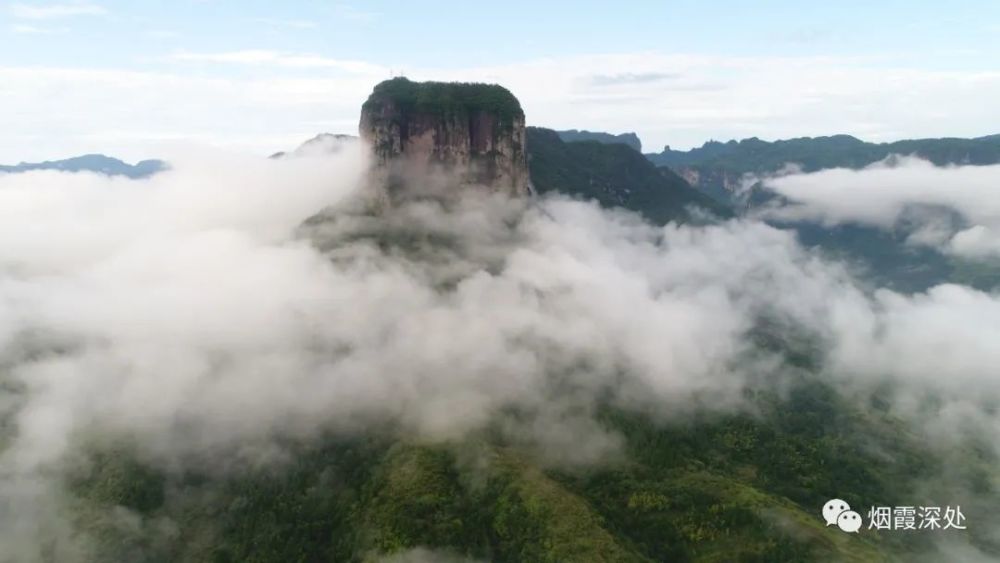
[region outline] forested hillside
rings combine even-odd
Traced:
[[[725,217],[731,214],[728,207],[695,190],[682,178],[669,170],[656,168],[636,151],[623,144],[607,144],[594,141],[564,142],[555,131],[529,126],[527,138],[529,155],[529,168],[535,189],[540,193],[556,192],[594,200],[607,207],[620,207],[641,213],[651,221],[662,223],[672,220],[687,219],[699,210]]]

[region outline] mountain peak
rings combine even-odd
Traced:
[[[384,185],[395,186],[409,182],[408,178],[426,177],[426,173],[436,170],[457,173],[463,184],[481,185],[514,195],[529,194],[525,136],[525,117],[519,101],[506,88],[492,84],[428,82],[415,82],[399,77],[378,84],[362,107],[359,127],[361,138],[370,144],[375,156],[377,170],[386,176]]]
[[[354,143],[358,141],[358,137],[353,135],[324,133],[320,133],[304,142],[291,152],[280,151],[273,154],[268,158],[277,159],[288,157],[319,156],[338,153],[347,145]]]
[[[80,172],[90,172],[115,176],[123,176],[135,179],[146,178],[166,169],[168,164],[159,160],[144,160],[132,165],[118,159],[101,154],[93,153],[60,160],[53,160],[33,163],[27,162],[22,162],[16,165],[0,165],[0,172],[13,173],[20,173],[41,170],[51,170],[75,173]]]
[[[641,153],[642,147],[641,141],[635,132],[630,132],[617,134],[572,129],[568,130],[556,131],[562,140],[567,142],[592,141],[608,144],[620,143],[630,147]]]

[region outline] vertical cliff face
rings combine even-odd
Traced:
[[[412,82],[405,78],[397,78],[379,83],[361,109],[360,136],[373,147],[379,181],[390,189],[405,189],[412,179],[446,172],[454,185],[454,177],[462,184],[484,186],[492,190],[517,196],[529,193],[524,114],[518,101],[507,89],[496,85],[430,82]]]

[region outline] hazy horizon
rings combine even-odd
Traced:
[[[84,156],[105,156],[121,160],[127,164],[134,164],[146,160],[160,160],[163,156],[154,154],[129,160],[116,155],[96,152],[83,153],[52,156],[35,161],[30,161],[23,159],[6,162],[0,162],[0,165],[36,164],[48,161],[57,161]],[[674,146],[669,146],[672,151],[688,152],[700,148],[709,143],[721,143],[740,142],[752,139],[756,139],[770,143],[802,139],[813,139],[846,135],[846,133],[833,133],[825,135],[818,135],[810,137],[764,138],[756,136],[728,139],[706,139],[703,143],[682,149]],[[870,143],[889,144],[899,141],[937,139],[973,139],[1000,135],[1000,133],[971,137],[962,137],[946,135],[932,138],[905,138],[874,141],[850,135],[863,142]],[[291,150],[300,145],[294,144],[286,147],[278,147],[270,151],[257,151],[260,156],[267,156],[277,153]],[[595,133],[608,133],[614,135],[634,133],[636,131],[603,131],[574,128],[580,131]],[[321,131],[312,136],[328,134],[357,136],[357,132],[329,131]],[[665,147],[658,147],[654,150],[642,141],[642,152],[645,154],[661,152]],[[174,150],[183,150],[183,145],[179,143],[174,146]],[[528,127],[544,127],[528,123]],[[561,129],[558,131],[567,131],[572,129]],[[310,139],[302,139],[300,143]]]
[[[598,19],[589,18],[586,4],[508,2],[502,11],[445,2],[429,9],[382,2],[282,3],[183,0],[166,7],[121,0],[0,3],[0,38],[9,47],[0,54],[0,106],[9,116],[0,135],[0,162],[39,161],[62,155],[104,153],[131,161],[161,154],[163,146],[183,142],[269,154],[321,132],[354,132],[358,107],[376,82],[402,73],[416,80],[459,80],[501,83],[522,100],[529,124],[553,128],[618,132],[635,131],[649,150],[692,148],[710,139],[777,139],[845,133],[875,142],[908,138],[971,137],[993,134],[994,100],[1000,99],[1000,75],[994,63],[1000,53],[1000,5],[957,1],[942,18],[932,2],[842,3],[803,10],[786,0],[750,5],[728,0],[712,7],[690,1],[629,3]]]

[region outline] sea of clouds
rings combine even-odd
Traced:
[[[276,438],[306,440],[325,432],[357,432],[386,421],[421,439],[448,440],[485,428],[508,408],[524,413],[515,432],[555,464],[593,464],[617,456],[620,439],[597,424],[592,415],[601,400],[668,420],[698,409],[747,409],[742,391],[768,373],[780,379],[781,358],[758,351],[750,337],[762,318],[776,320],[822,343],[823,376],[854,393],[892,382],[898,413],[948,438],[948,429],[976,427],[996,439],[1000,426],[993,407],[1000,394],[1000,295],[945,284],[918,295],[866,289],[841,266],[799,246],[793,234],[749,219],[699,226],[652,226],[632,214],[555,196],[517,202],[473,191],[449,200],[408,201],[376,215],[359,210],[358,193],[365,193],[367,162],[361,147],[348,147],[335,155],[270,160],[201,150],[177,154],[170,170],[143,181],[54,172],[0,175],[0,545],[18,546],[6,560],[32,561],[39,534],[66,534],[69,524],[59,519],[59,476],[81,440],[95,434],[127,437],[150,459],[178,465],[211,452],[256,460]],[[939,169],[912,162],[903,167],[793,175],[771,181],[776,189],[802,203],[783,212],[830,221],[855,220],[886,224],[909,198],[958,206],[987,235],[970,247],[968,229],[941,240],[951,248],[988,252],[1000,212],[986,196],[999,167]],[[919,401],[930,391],[942,400],[931,413]]]
[[[852,223],[891,230],[903,221],[916,224],[906,242],[931,246],[950,254],[973,259],[997,259],[1000,255],[1000,199],[996,196],[1000,187],[1000,165],[980,166],[938,166],[914,156],[894,156],[859,170],[841,168],[829,169],[807,174],[784,174],[764,180],[764,185],[795,202],[769,210],[767,217],[788,220],[808,220],[833,225]]]

